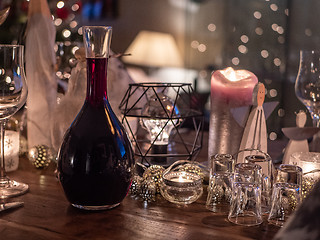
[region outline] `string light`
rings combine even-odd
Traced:
[[[271,4],[270,7],[272,11],[277,11],[278,10],[278,6],[275,4]]]
[[[57,8],[61,9],[62,8],[64,7],[65,3],[63,1],[59,1],[57,4]]]
[[[233,59],[231,60],[233,65],[239,65],[240,61],[238,57],[233,57],[235,58],[231,58]]]
[[[263,29],[260,27],[258,27],[255,29],[255,33],[258,35],[262,35],[263,33]]]
[[[83,28],[79,28],[78,30],[78,34],[81,35],[83,34],[82,29]]]
[[[274,65],[276,66],[280,66],[281,64],[281,60],[279,58],[275,58],[274,61]]]
[[[62,22],[62,19],[58,18],[54,20],[55,27],[56,26],[60,26]]]
[[[197,49],[199,45],[199,42],[195,40],[191,42],[191,47],[195,49]]]
[[[280,44],[284,44],[285,42],[285,38],[282,36],[280,36],[278,37],[278,41]]]
[[[277,139],[277,133],[273,132],[272,131],[269,135],[269,139],[273,141]]]
[[[241,45],[238,47],[238,51],[243,54],[246,54],[248,51],[247,47],[243,45]]]
[[[78,46],[74,46],[72,49],[72,52],[75,56],[75,52],[80,48]]]
[[[212,32],[216,31],[216,25],[212,23],[208,25],[208,30]]]
[[[240,39],[243,43],[247,43],[249,40],[248,36],[246,35],[242,35],[240,38]]]
[[[62,35],[66,38],[70,37],[71,35],[71,31],[67,29],[65,29],[62,31]]]
[[[277,27],[277,31],[279,34],[283,34],[284,32],[284,28],[280,26]]]
[[[75,28],[78,24],[77,21],[73,21],[69,23],[71,24],[69,25],[71,28]]]
[[[269,91],[269,95],[272,99],[273,98],[277,96],[277,90],[275,89],[270,89]]]
[[[313,36],[312,35],[312,33],[311,29],[307,28],[305,30],[305,35],[309,37]]]
[[[75,11],[74,12],[79,10],[79,8],[80,8],[78,4],[73,4],[71,8],[73,10],[71,11]]]
[[[271,27],[273,31],[277,31],[278,27],[278,24],[274,23],[271,25]]]
[[[267,50],[263,50],[261,51],[261,55],[263,58],[267,58],[269,56],[269,52]]]
[[[201,52],[205,52],[207,47],[206,46],[205,44],[200,44],[198,47],[198,51]]]
[[[279,118],[280,117],[284,117],[285,115],[285,110],[281,108],[279,108],[278,113]]]
[[[256,19],[261,19],[262,15],[261,12],[257,11],[255,11],[254,14],[253,14]]]

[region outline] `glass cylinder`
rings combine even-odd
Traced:
[[[262,172],[262,168],[259,165],[251,163],[237,163],[235,166],[235,170],[233,176],[233,183],[238,183],[236,182],[243,183],[253,183],[259,185],[261,185]]]
[[[134,162],[131,144],[123,127],[112,110],[108,100],[107,91],[107,69],[112,28],[100,26],[84,26],[83,33],[87,62],[87,90],[86,99],[82,108],[66,133],[59,152],[58,159],[58,164],[59,178],[67,198],[74,207],[89,210],[109,209],[119,205],[126,195],[130,187],[132,171]]]
[[[261,188],[261,203],[263,211],[264,212],[269,212],[271,204],[270,201],[271,196],[272,192],[272,188],[274,179],[274,166],[271,158],[264,155],[250,155],[245,157],[245,162],[256,164],[260,166],[261,166],[262,171]]]
[[[287,164],[281,164],[278,169],[277,171],[277,175],[276,182],[279,183],[285,183],[296,184],[296,185],[301,187],[302,181],[302,170],[299,166]]]
[[[278,226],[283,226],[284,224],[300,203],[301,199],[302,170],[301,168],[295,165],[281,164],[277,171],[277,175],[276,182],[273,186],[273,190],[271,200],[271,209],[268,218],[268,222]]]
[[[229,211],[229,207],[230,203],[232,190],[231,187],[231,176],[234,170],[235,160],[230,154],[217,154],[211,157],[211,162],[210,179],[208,189],[208,194],[206,204],[206,208],[214,212],[225,212]]]

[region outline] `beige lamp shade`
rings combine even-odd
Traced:
[[[182,59],[173,36],[169,34],[156,32],[146,31],[141,31],[136,37],[126,51],[126,53],[132,54],[129,56],[125,56],[121,59],[126,63],[150,67],[182,67],[183,65]]]

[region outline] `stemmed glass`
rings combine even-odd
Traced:
[[[314,127],[320,127],[320,51],[312,50],[300,50],[300,62],[299,69],[295,84],[295,93],[299,100],[306,106],[310,113],[312,118]]]
[[[0,199],[16,196],[23,194],[28,190],[28,185],[11,180],[7,177],[5,169],[4,139],[5,133],[5,127],[7,119],[13,115],[25,104],[27,97],[27,88],[24,69],[24,47],[20,45],[0,45],[0,161]]]

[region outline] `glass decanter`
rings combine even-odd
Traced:
[[[109,209],[119,205],[126,195],[130,186],[134,160],[130,141],[123,127],[112,110],[108,100],[107,91],[107,69],[112,29],[111,27],[95,26],[84,26],[83,31],[84,43],[86,52],[87,64],[87,92],[85,101],[82,108],[66,133],[58,155],[58,165],[59,179],[62,185],[67,198],[71,204],[75,207],[88,210],[96,210]]]

